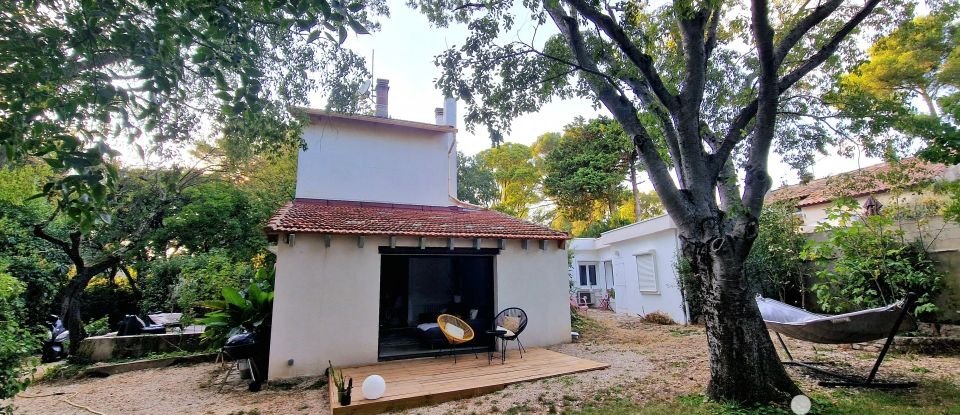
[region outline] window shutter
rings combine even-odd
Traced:
[[[645,253],[636,255],[637,270],[638,274],[639,292],[654,293],[659,292],[656,269],[655,262],[655,255],[652,253]]]

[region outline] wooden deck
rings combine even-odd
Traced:
[[[330,394],[331,410],[334,415],[351,414],[373,414],[478,396],[500,390],[511,384],[562,375],[607,368],[608,364],[582,359],[548,350],[531,348],[521,358],[515,349],[508,352],[506,363],[501,365],[498,355],[489,366],[485,352],[477,360],[471,355],[459,355],[456,365],[451,356],[389,362],[366,366],[343,369],[344,379],[352,377],[354,381],[351,406],[339,406],[335,385],[330,384]],[[385,395],[378,400],[365,400],[362,395],[361,386],[364,379],[371,374],[378,374],[385,378],[387,386]]]

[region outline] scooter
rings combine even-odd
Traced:
[[[69,354],[64,347],[64,343],[69,339],[69,332],[57,315],[50,315],[46,321],[49,328],[50,338],[43,343],[42,350],[41,363],[47,363],[54,362],[64,358]]]

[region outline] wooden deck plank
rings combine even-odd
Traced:
[[[354,377],[351,406],[339,406],[335,386],[330,384],[331,411],[335,415],[360,414],[372,414],[440,403],[448,401],[473,397],[501,390],[510,384],[587,371],[608,368],[608,364],[591,361],[543,349],[531,349],[521,357],[516,351],[509,351],[506,363],[501,366],[498,355],[489,366],[485,354],[476,359],[469,355],[460,355],[455,365],[452,357],[430,358],[389,362],[366,366],[342,369],[345,378]],[[377,400],[367,400],[362,397],[361,386],[363,379],[372,374],[382,375],[387,383],[386,395]]]

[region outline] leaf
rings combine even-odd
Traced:
[[[308,43],[312,43],[316,41],[322,34],[322,32],[318,30],[315,30],[311,32],[306,41]]]
[[[247,302],[243,297],[235,288],[230,287],[226,287],[222,289],[222,294],[227,303],[237,306],[242,308],[246,306]]]
[[[358,34],[365,35],[370,34],[370,33],[365,27],[355,20],[351,19],[348,23],[354,31],[354,32]]]
[[[350,12],[356,13],[362,10],[364,6],[361,2],[357,1],[359,2],[354,2],[348,5],[347,8]]]
[[[341,45],[346,41],[347,37],[347,31],[345,27],[342,26],[338,28],[338,37],[339,35],[338,43]]]

